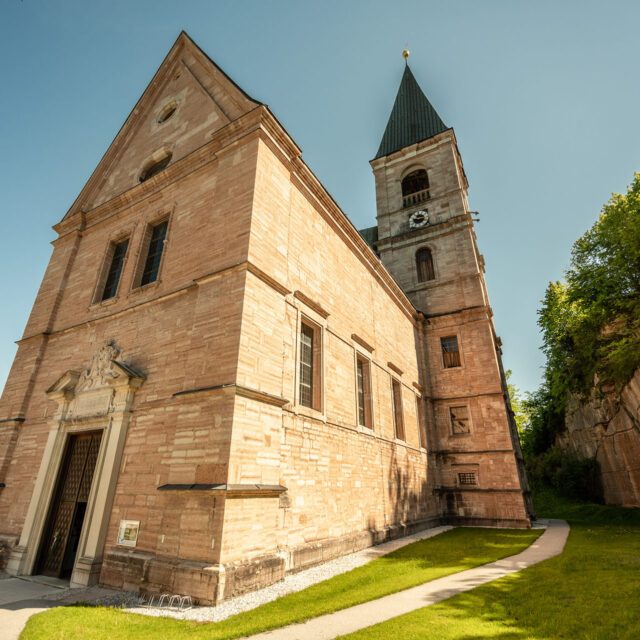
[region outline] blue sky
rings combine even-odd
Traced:
[[[51,252],[52,226],[65,214],[182,28],[251,95],[267,103],[301,147],[306,161],[359,229],[375,223],[374,184],[368,161],[375,155],[403,71],[402,48],[409,46],[413,73],[447,125],[455,128],[469,181],[471,208],[480,211],[479,246],[487,261],[487,279],[499,335],[503,338],[505,363],[522,389],[536,388],[542,363],[535,313],[548,281],[560,278],[568,262],[572,242],[593,223],[611,192],[623,192],[640,166],[640,86],[638,79],[640,2],[446,1],[216,1],[83,1],[3,0],[0,10],[0,64],[2,71],[0,134],[0,222],[0,293],[4,302],[0,320],[0,387],[6,377]]]

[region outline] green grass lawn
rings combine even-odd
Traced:
[[[564,518],[570,522],[571,530],[567,545],[562,555],[525,570],[450,599],[344,637],[350,640],[380,640],[389,638],[443,640],[476,640],[490,638],[502,640],[578,639],[587,640],[640,640],[640,510],[635,510],[586,504],[572,504],[547,495],[541,497],[537,506],[541,517]]]
[[[461,528],[449,531],[430,539],[414,543],[351,571],[218,623],[201,624],[125,613],[117,609],[101,607],[61,607],[41,613],[31,618],[21,636],[21,640],[67,640],[71,639],[94,640],[105,639],[112,640],[129,639],[144,640],[163,638],[174,640],[197,640],[201,639],[216,640],[240,637],[294,623],[361,603],[441,577],[518,553],[531,544],[540,535],[539,531]]]

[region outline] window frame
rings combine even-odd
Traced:
[[[468,404],[452,404],[447,406],[448,421],[449,427],[448,431],[451,436],[456,438],[470,436],[472,433],[472,426],[471,409]],[[453,412],[459,409],[465,409],[467,414],[466,417],[467,426],[468,428],[466,432],[454,432],[454,416]]]
[[[426,427],[424,405],[424,398],[417,394],[415,395],[416,401],[416,420],[418,428],[419,446],[422,449],[426,451],[428,443]]]
[[[93,305],[106,304],[115,301],[118,297],[121,290],[122,282],[126,266],[131,250],[131,233],[122,234],[122,233],[109,239],[102,260],[102,264],[98,273],[98,277],[91,300]],[[104,292],[114,256],[116,247],[126,241],[128,244],[123,259],[118,281],[114,295],[108,298],[103,298]]]
[[[356,403],[356,423],[358,427],[374,431],[372,392],[372,372],[371,359],[355,349],[355,381]],[[363,406],[360,405],[360,395],[359,372],[358,370],[359,364],[363,364],[363,373],[362,380],[363,384],[362,395]],[[361,409],[364,416],[364,421],[360,422],[361,413]]]
[[[402,205],[403,209],[409,208],[427,201],[431,198],[431,187],[429,173],[425,166],[414,166],[409,168],[400,179],[400,193],[402,200]],[[412,176],[423,172],[426,177],[426,187],[405,193],[405,181]]]
[[[421,246],[415,251],[414,257],[417,281],[420,285],[426,283],[436,280],[436,272],[433,251],[429,246]],[[425,263],[429,265],[429,272],[431,277],[421,278],[421,266],[422,262],[419,261],[419,255],[424,253],[428,254],[429,260]]]
[[[300,313],[296,336],[297,351],[296,366],[296,404],[300,407],[322,413],[324,396],[323,391],[324,376],[323,371],[323,327],[304,314]],[[309,329],[313,332],[313,340],[311,350],[312,359],[311,364],[311,406],[302,402],[302,377],[301,373],[302,361],[302,336],[303,326]]]
[[[394,435],[395,439],[406,443],[406,433],[404,419],[402,392],[402,383],[396,378],[391,375],[391,391],[392,411],[394,430]]]
[[[462,352],[461,347],[461,343],[459,335],[457,333],[439,336],[441,365],[443,369],[460,369],[463,365]],[[443,341],[452,338],[454,338],[456,342],[457,350],[456,352],[445,352]],[[458,364],[448,365],[446,361],[445,353],[457,353]]]
[[[160,283],[163,266],[165,261],[171,228],[171,216],[167,214],[146,222],[139,247],[135,270],[131,288],[132,290],[142,290],[151,287]],[[146,267],[149,255],[150,245],[154,229],[166,223],[166,229],[162,245],[162,251],[156,272],[156,276],[155,280],[142,284],[142,280]]]
[[[456,481],[458,486],[464,487],[479,486],[478,474],[475,469],[472,471],[456,471]],[[469,482],[470,479],[474,481]]]

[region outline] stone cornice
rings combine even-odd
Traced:
[[[198,149],[167,167],[164,171],[87,212],[81,212],[86,219],[81,228],[75,215],[71,215],[53,227],[61,236],[74,230],[92,225],[134,204],[139,203],[215,159],[222,150],[255,133],[272,149],[276,148],[279,158],[290,168],[292,180],[310,202],[367,268],[403,312],[412,320],[416,320],[416,310],[376,255],[300,156],[300,150],[266,106],[259,106],[214,133],[210,141]]]
[[[289,404],[289,400],[282,397],[234,383],[225,383],[206,387],[201,387],[183,390],[174,393],[172,397],[178,397],[201,393],[231,392],[235,395],[255,400],[259,402],[273,406],[282,407]]]

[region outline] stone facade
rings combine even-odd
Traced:
[[[565,430],[557,437],[557,443],[561,448],[570,450],[581,458],[595,458],[599,464],[604,503],[629,507],[640,507],[640,370],[636,370],[635,374],[618,394],[612,388],[603,393],[594,389],[589,400],[575,396],[569,399],[565,417]]]
[[[442,167],[440,208],[443,218],[423,239],[405,232],[402,219],[387,206],[397,177],[393,158],[375,164],[382,263],[304,163],[296,145],[266,107],[247,96],[182,33],[84,189],[56,230],[53,253],[0,402],[0,543],[11,552],[7,569],[17,575],[37,572],[56,544],[56,502],[68,487],[61,471],[74,434],[100,433],[100,449],[74,555],[71,585],[99,583],[141,591],[187,593],[208,604],[274,582],[287,573],[441,521],[529,526],[498,351],[463,184],[452,185],[461,168],[452,132],[423,146]],[[301,403],[300,335],[302,322],[315,327],[314,407]],[[434,244],[439,281],[423,287],[412,281],[413,247],[424,240]],[[139,287],[149,256],[150,234],[159,221],[168,222],[155,281]],[[439,336],[459,333],[464,363],[456,372],[441,370]],[[100,298],[116,243],[129,240],[114,297]],[[369,424],[359,424],[356,360],[367,362]],[[454,438],[450,432],[450,406],[469,406],[472,433]],[[479,482],[470,492],[459,486],[458,474],[472,470]],[[138,178],[162,158],[170,158],[167,167],[142,182]],[[399,431],[393,388],[405,428]],[[447,242],[456,247],[456,260],[444,249]],[[127,538],[128,522],[137,533]]]

